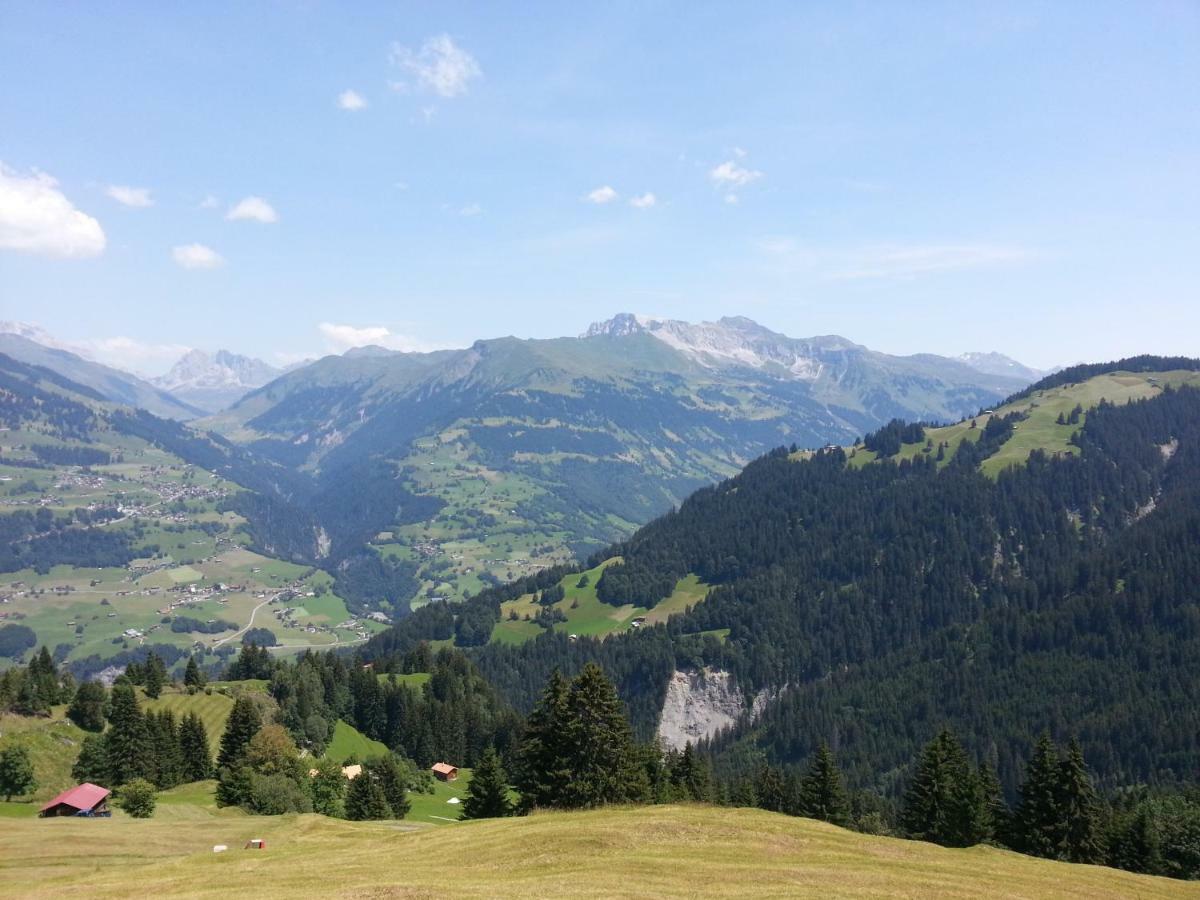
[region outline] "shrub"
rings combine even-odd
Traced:
[[[150,818],[154,813],[156,802],[156,795],[154,786],[147,781],[139,778],[129,782],[120,788],[116,801],[117,805],[128,815],[135,818]]]

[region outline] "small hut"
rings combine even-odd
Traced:
[[[455,781],[458,776],[458,768],[447,763],[441,762],[437,762],[430,768],[435,777],[444,782],[448,782]]]

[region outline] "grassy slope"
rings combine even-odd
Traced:
[[[36,806],[74,784],[70,772],[79,751],[79,746],[87,733],[63,717],[65,707],[56,707],[52,718],[24,717],[11,714],[0,714],[0,748],[15,744],[26,747],[32,759],[38,786],[31,796],[22,798],[23,804],[15,801],[8,805],[0,800],[0,816],[24,816],[35,800]]]
[[[565,591],[565,599],[554,605],[567,616],[567,621],[554,625],[556,631],[584,636],[600,637],[628,629],[633,618],[644,617],[651,623],[665,622],[668,617],[704,600],[709,587],[692,574],[679,581],[674,592],[651,610],[628,603],[619,607],[601,602],[596,595],[596,585],[604,568],[616,561],[615,557],[586,572],[569,575],[560,581]],[[492,634],[492,640],[503,643],[518,644],[536,637],[543,629],[532,621],[524,621],[524,615],[536,616],[541,608],[530,593],[501,605],[501,617]],[[583,573],[590,581],[585,587],[577,587]],[[514,622],[509,617],[514,610],[520,618]]]
[[[189,712],[197,714],[203,723],[208,736],[210,750],[215,754],[234,704],[234,699],[215,690],[209,695],[202,691],[190,696],[181,690],[166,688],[157,700],[149,700],[139,688],[139,697],[143,711],[160,711],[167,708],[173,712],[177,723]]]
[[[1177,387],[1185,384],[1200,387],[1200,373],[1188,371],[1172,371],[1160,373],[1111,373],[1098,376],[1083,382],[1056,387],[995,409],[995,415],[1005,415],[1012,412],[1024,412],[1028,417],[1016,424],[1012,437],[994,454],[981,464],[981,471],[993,477],[1007,467],[1024,464],[1032,450],[1041,449],[1048,453],[1069,455],[1076,452],[1069,438],[1086,421],[1086,411],[1076,425],[1058,425],[1056,420],[1060,413],[1066,417],[1077,404],[1086,410],[1098,405],[1102,399],[1118,405],[1155,396],[1165,384]],[[977,441],[989,416],[983,415],[975,418],[977,428],[971,429],[969,420],[951,425],[926,429],[927,438],[933,442],[931,453],[936,453],[937,444],[945,442],[948,446],[943,465],[951,459],[962,439]],[[858,468],[875,460],[876,454],[859,446],[854,450],[848,464]],[[926,454],[926,443],[904,445],[893,459],[897,461]],[[801,450],[794,458],[801,458],[811,454]]]
[[[334,736],[326,750],[325,757],[342,762],[352,755],[360,762],[368,758],[386,754],[389,750],[381,742],[370,739],[342,720],[338,720],[335,726]]]
[[[1011,897],[1200,897],[1200,886],[1094,867],[1047,862],[985,847],[954,851],[927,844],[859,835],[820,823],[758,811],[676,806],[535,815],[529,818],[462,823],[451,828],[431,829],[404,823],[348,823],[315,816],[132,819],[16,821],[4,824],[5,853],[0,856],[0,896],[46,897],[85,893],[90,897],[125,897],[133,886],[147,896],[224,896],[251,889],[258,898],[308,896],[318,884],[329,895],[383,897],[637,897],[900,897],[942,898]],[[266,851],[239,850],[249,838],[264,838]],[[212,854],[212,845],[228,844],[229,853]]]

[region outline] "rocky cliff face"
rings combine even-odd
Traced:
[[[760,692],[749,707],[732,676],[728,671],[706,668],[675,671],[669,683],[657,734],[664,748],[682,749],[687,743],[714,736],[719,730],[733,725],[744,715],[758,716],[768,699],[767,691]]]

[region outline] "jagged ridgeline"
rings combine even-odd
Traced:
[[[707,665],[731,671],[744,693],[778,692],[759,719],[718,737],[712,746],[729,769],[759,761],[800,762],[828,739],[853,780],[893,792],[903,767],[943,723],[955,727],[978,757],[992,761],[1011,790],[1032,735],[1046,728],[1061,739],[1078,733],[1089,761],[1106,783],[1161,782],[1189,776],[1200,764],[1200,709],[1195,705],[1195,660],[1200,649],[1200,378],[1198,361],[1142,358],[1061,373],[1004,403],[954,426],[888,428],[865,443],[808,454],[781,448],[753,462],[737,477],[695,493],[679,507],[593,559],[620,557],[602,571],[599,598],[653,608],[686,575],[713,586],[705,600],[661,625],[599,640],[570,637],[559,627],[515,647],[493,643],[474,652],[481,669],[523,709],[555,665],[573,673],[585,660],[598,659],[616,677],[642,736],[654,731],[667,681],[675,667]],[[458,621],[495,622],[502,602],[579,578],[561,569],[482,596],[464,606],[419,614],[376,641],[375,652],[426,637],[451,637]]]

